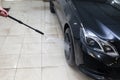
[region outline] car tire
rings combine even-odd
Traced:
[[[70,29],[68,28],[67,28],[64,35],[65,47],[65,57],[67,61],[67,63],[71,66],[75,66],[75,62],[74,51],[73,42]]]
[[[52,1],[50,1],[50,11],[51,13],[55,13],[54,4],[53,5]]]

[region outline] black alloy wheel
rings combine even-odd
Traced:
[[[67,62],[70,66],[74,66],[75,65],[75,61],[74,52],[73,42],[70,29],[68,28],[67,28],[64,35],[65,43],[64,42],[65,46],[65,55]]]

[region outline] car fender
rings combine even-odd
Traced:
[[[83,64],[83,54],[81,48],[80,34],[80,25],[76,25],[72,24],[74,22],[70,21],[68,22],[70,23],[66,23],[67,25],[68,28],[69,26],[71,33],[71,34],[73,41],[74,48],[75,62],[78,67],[80,64]],[[80,53],[79,54],[79,52],[80,52]]]

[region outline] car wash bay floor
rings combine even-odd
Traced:
[[[44,32],[46,36],[41,36],[41,35],[12,20],[8,18],[6,18],[0,17],[0,80],[92,80],[77,70],[72,68],[67,65],[64,55],[64,50],[63,43],[64,45],[63,39],[63,35],[60,28],[56,15],[50,13],[49,8],[49,3],[45,3],[42,1],[14,1],[12,2],[4,2],[2,3],[4,7],[9,7],[11,8],[9,14],[13,16],[38,29]]]

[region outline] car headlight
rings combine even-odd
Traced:
[[[102,49],[98,41],[95,41],[97,40],[91,37],[87,37],[86,36],[85,41],[87,45],[95,50],[97,50],[102,51]]]
[[[115,57],[120,55],[118,53],[115,49],[109,42],[102,40],[99,38],[93,33],[89,31],[85,31],[84,29],[83,33],[84,32],[85,41],[86,45],[87,45],[92,49],[97,51],[102,52],[110,56],[111,56]]]

